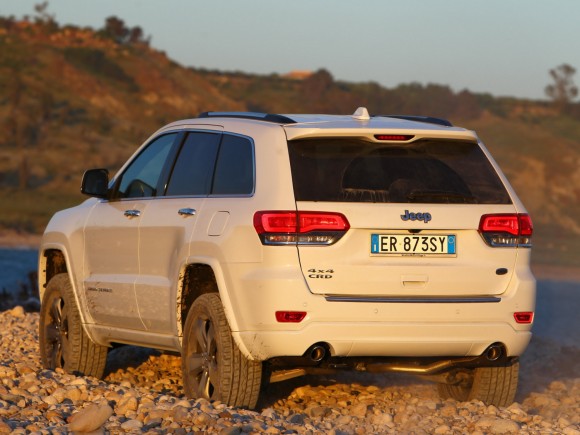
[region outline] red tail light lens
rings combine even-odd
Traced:
[[[255,213],[254,218],[254,225],[258,233],[258,234],[265,233],[295,233],[297,230],[297,213],[289,211],[287,212],[264,211]]]
[[[531,324],[533,321],[534,313],[532,312],[515,312],[514,314],[514,318],[517,324]]]
[[[531,219],[528,214],[493,214],[482,216],[479,225],[479,231],[482,236],[488,245],[494,247],[531,247],[531,237],[533,233],[533,227]]]
[[[520,231],[520,235],[524,236],[528,236],[531,237],[533,233],[533,225],[530,216],[526,214],[520,214],[518,215],[519,219]]]
[[[350,227],[348,221],[342,213],[299,211],[259,211],[254,214],[254,227],[264,244],[293,244],[328,245],[334,243],[342,237]]]
[[[302,212],[298,212],[298,220],[299,222],[298,233],[306,233],[314,231],[345,231],[350,228],[349,224],[345,216],[339,213]]]
[[[298,323],[302,321],[305,317],[307,313],[302,311],[276,311],[275,315],[278,322],[283,323]]]

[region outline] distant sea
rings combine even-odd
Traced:
[[[28,249],[0,248],[0,291],[5,290],[10,293],[17,293],[20,289],[22,284],[29,285],[29,281],[28,274],[37,270],[38,252],[36,249]]]

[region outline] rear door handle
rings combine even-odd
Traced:
[[[141,212],[140,210],[132,209],[131,210],[127,210],[124,212],[124,216],[131,218],[140,216]]]
[[[193,216],[196,214],[196,210],[191,208],[181,208],[183,209],[179,209],[178,214],[185,217],[189,216]]]

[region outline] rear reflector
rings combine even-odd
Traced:
[[[517,324],[531,324],[533,320],[534,313],[532,312],[515,312],[514,314],[514,318]]]
[[[302,321],[305,317],[307,313],[300,311],[276,311],[275,316],[276,314],[276,320],[281,323],[298,323]]]
[[[531,237],[533,233],[533,227],[531,219],[528,214],[517,214],[497,214],[483,215],[480,220],[479,231],[482,236],[488,245],[494,247],[531,247]]]
[[[406,141],[410,140],[415,137],[413,136],[415,135],[407,135],[387,134],[377,134],[373,136],[376,138],[375,139],[383,141]]]
[[[284,244],[293,244],[328,245],[334,243],[342,237],[351,226],[345,216],[340,213],[305,211],[259,211],[254,214],[253,224],[263,243],[279,245]]]

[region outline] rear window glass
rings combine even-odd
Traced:
[[[504,186],[485,155],[477,143],[451,140],[421,140],[408,144],[378,144],[358,139],[340,138],[293,140],[288,145],[296,200],[305,201],[411,203],[511,204],[511,200]]]
[[[212,191],[212,195],[248,195],[253,193],[254,187],[254,173],[253,152],[252,143],[246,138],[238,136],[224,134],[222,140],[219,150],[214,176]]]

